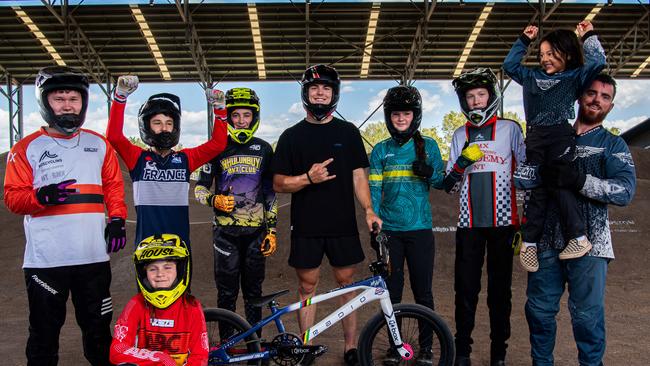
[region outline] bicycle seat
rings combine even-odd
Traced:
[[[256,298],[253,298],[249,299],[248,304],[252,306],[259,307],[261,307],[267,304],[272,301],[276,298],[284,295],[290,292],[286,289],[274,293]]]

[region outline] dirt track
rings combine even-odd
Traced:
[[[608,342],[605,363],[609,365],[650,365],[650,282],[650,268],[647,264],[650,252],[647,242],[650,223],[648,212],[650,196],[650,151],[633,150],[639,178],[635,199],[628,208],[613,207],[610,212],[616,257],[609,268],[606,304]],[[27,336],[28,316],[26,295],[21,267],[24,248],[24,236],[21,217],[11,214],[2,203],[0,210],[1,244],[0,268],[6,268],[0,280],[0,310],[2,314],[0,325],[4,335],[0,350],[4,365],[25,365],[24,348]],[[197,204],[191,199],[192,240],[195,257],[193,291],[206,307],[216,306],[216,296],[213,279],[211,233],[210,210]],[[453,331],[453,286],[454,232],[436,232],[436,261],[434,275],[434,294],[437,312],[447,321]],[[286,263],[288,255],[289,196],[280,194],[279,249],[267,263],[267,275],[264,287],[266,293],[286,288],[295,289],[295,275]],[[507,361],[509,365],[530,365],[528,331],[523,310],[525,299],[525,272],[516,266],[513,276],[513,299],[512,334]],[[133,270],[128,251],[123,251],[112,257],[113,280],[111,289],[115,308],[114,320],[134,292]],[[60,365],[83,365],[87,363],[83,357],[79,330],[75,323],[71,305],[69,302],[67,321],[61,332]],[[555,351],[557,365],[576,365],[577,353],[573,340],[565,295],[558,321],[558,338]],[[472,360],[475,365],[489,365],[489,335],[485,292],[480,295],[476,329],[474,333],[475,344]],[[456,227],[457,199],[438,192],[432,192],[434,226],[441,228]],[[342,333],[339,326],[330,330],[316,341],[329,345],[330,351],[319,360],[318,364],[342,364]],[[328,264],[322,267],[322,281],[319,287],[322,291],[335,287]],[[370,306],[358,312],[360,328],[378,308]],[[319,316],[335,309],[336,302],[320,305]],[[287,319],[288,331],[298,333],[295,318],[290,315]],[[0,176],[4,177],[6,153],[0,156]],[[297,294],[293,293],[281,299],[283,305],[296,300]],[[359,267],[358,279],[368,274],[365,263]],[[126,173],[127,198],[131,203],[131,184]],[[129,223],[128,230],[131,239],[136,225]],[[405,291],[405,302],[413,301],[409,291]],[[361,238],[367,238],[367,231],[361,228]],[[134,217],[133,207],[130,203],[130,218]]]

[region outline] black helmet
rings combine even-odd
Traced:
[[[476,68],[476,69],[462,74],[453,80],[452,84],[457,94],[462,111],[470,123],[476,126],[481,126],[496,114],[501,98],[501,94],[497,84],[497,79],[494,73],[488,68]],[[486,88],[489,94],[489,99],[486,107],[482,109],[470,110],[466,100],[466,92],[476,88]]]
[[[151,96],[141,107],[138,114],[140,136],[143,142],[147,145],[162,149],[170,149],[179,143],[180,129],[181,106],[179,97],[173,94],[167,93],[159,93]],[[172,132],[163,132],[156,134],[151,131],[149,120],[154,116],[161,113],[172,118],[174,123],[174,127]]]
[[[242,87],[243,88],[234,88],[227,91],[225,96],[227,113],[228,131],[232,140],[240,144],[244,144],[252,139],[259,125],[260,107],[259,99],[254,90]],[[231,118],[232,111],[239,108],[245,108],[250,110],[253,114],[253,119],[248,128],[243,128],[239,129],[235,128]]]
[[[87,77],[80,70],[62,66],[53,66],[44,68],[39,71],[35,81],[35,92],[37,101],[39,105],[41,116],[47,122],[49,126],[54,128],[60,132],[67,135],[74,133],[83,125],[88,105],[89,85]],[[74,90],[79,92],[82,97],[82,108],[79,114],[67,113],[69,114],[56,115],[49,104],[47,97],[49,93],[57,90]]]
[[[302,102],[305,110],[317,120],[321,121],[331,115],[335,111],[339,99],[340,81],[338,73],[335,68],[325,65],[320,64],[309,67],[304,73],[301,81],[302,89]],[[314,84],[324,84],[332,87],[332,97],[330,103],[326,105],[322,104],[312,104],[309,100],[309,87]]]
[[[383,104],[386,126],[393,139],[401,145],[408,141],[419,127],[421,123],[422,115],[422,100],[419,92],[414,86],[405,86],[401,85],[389,89],[384,98]],[[393,125],[391,121],[391,113],[395,111],[413,111],[413,119],[408,129],[403,132],[399,132]]]

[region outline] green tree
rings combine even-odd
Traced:
[[[131,143],[144,149],[148,149],[150,147],[144,143],[139,137],[128,137],[128,139]]]
[[[441,153],[443,160],[447,160],[451,143],[455,130],[464,125],[466,121],[465,115],[461,112],[450,111],[444,115],[442,125],[442,135],[437,140]]]
[[[378,121],[367,124],[361,131],[360,130],[362,138],[364,141],[364,145],[367,153],[371,152],[373,147],[378,143],[390,137],[390,135],[383,121]]]
[[[615,127],[611,127],[607,128],[606,126],[606,129],[610,131],[612,134],[616,135],[620,135],[621,132],[619,128]]]
[[[443,155],[443,159],[447,160],[448,150],[448,146],[445,147],[444,143],[438,131],[435,127],[430,127],[432,128],[422,128],[421,133],[423,136],[427,136],[433,138],[436,142],[441,152],[441,156],[443,154],[443,150],[445,150],[447,155]]]

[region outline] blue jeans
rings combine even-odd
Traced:
[[[553,353],[556,337],[556,315],[559,311],[559,304],[567,283],[569,293],[568,306],[570,313],[574,336],[578,350],[579,366],[596,366],[603,365],[602,360],[604,354],[606,343],[604,308],[604,300],[607,268],[609,259],[605,258],[586,256],[575,259],[560,261],[558,257],[558,251],[548,250],[539,254],[539,271],[528,274],[527,299],[525,310],[530,332],[531,354],[534,366],[554,365]]]

